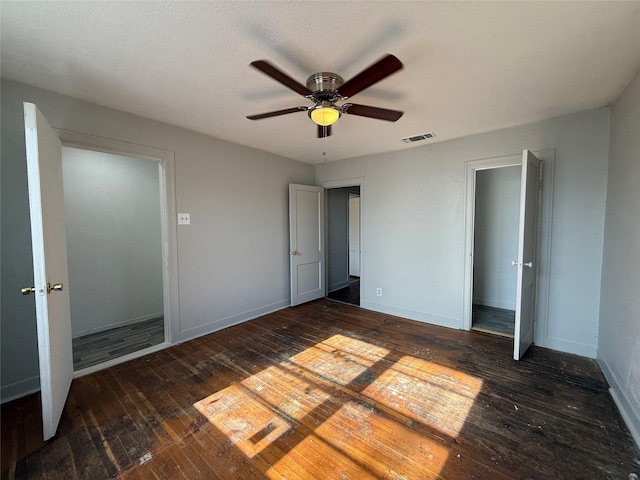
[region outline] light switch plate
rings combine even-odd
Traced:
[[[178,225],[190,225],[190,213],[178,213]]]

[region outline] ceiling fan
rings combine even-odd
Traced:
[[[394,55],[388,54],[346,82],[337,74],[329,72],[319,72],[312,75],[307,79],[306,86],[301,84],[265,60],[254,61],[250,65],[299,94],[313,101],[313,106],[301,106],[254,115],[246,116],[251,120],[256,120],[298,112],[306,111],[313,122],[318,125],[318,138],[331,136],[331,125],[340,118],[341,114],[350,114],[388,121],[395,122],[403,115],[402,111],[393,110],[351,103],[335,104],[347,99],[403,68],[403,64]]]

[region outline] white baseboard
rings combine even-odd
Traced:
[[[0,391],[0,403],[5,403],[10,401],[36,392],[40,390],[40,379],[38,375],[15,383],[3,386]]]
[[[370,310],[388,314],[435,325],[449,328],[460,329],[461,327],[461,323],[460,319],[452,318],[429,314],[391,306],[380,304],[373,302],[361,302],[361,307]]]
[[[640,412],[635,412],[625,394],[614,374],[603,357],[599,355],[597,359],[599,365],[610,387],[609,392],[617,407],[623,420],[628,428],[637,446],[640,448]]]
[[[165,312],[160,312],[151,314],[119,322],[116,322],[89,329],[79,332],[73,333],[73,338],[101,332],[115,328],[121,327],[156,318],[163,316]]]
[[[544,344],[536,344],[538,345],[547,348],[594,359],[597,357],[597,347],[595,346],[582,344],[552,337],[546,337]]]
[[[216,320],[207,324],[178,332],[178,338],[175,343],[179,343],[193,339],[208,334],[213,333],[219,330],[251,320],[261,316],[281,310],[290,306],[291,302],[290,298],[248,311],[228,317]]]

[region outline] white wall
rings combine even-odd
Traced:
[[[175,156],[176,204],[178,211],[191,213],[191,226],[178,228],[177,239],[179,279],[179,318],[173,318],[178,336],[174,341],[188,339],[290,305],[288,239],[288,183],[314,183],[314,168],[309,165],[61,95],[3,79],[1,94],[2,161],[1,274],[1,376],[3,400],[38,389],[38,371],[34,305],[32,297],[20,295],[19,288],[32,282],[31,245],[27,194],[22,101],[34,102],[54,127],[172,151]]]
[[[476,171],[476,199],[475,206],[473,303],[498,308],[515,310],[517,269],[510,263],[517,258],[521,169],[517,166]]]
[[[347,286],[349,281],[349,268],[348,264],[349,260],[349,226],[349,188],[326,189],[327,207],[327,220],[326,225],[328,260],[328,291],[330,292]]]
[[[609,168],[604,239],[598,356],[600,364],[612,388],[612,393],[638,445],[640,445],[640,71],[611,108],[611,134]]]
[[[163,315],[162,253],[159,167],[156,161],[67,147],[63,147],[63,164],[66,226],[69,272],[72,329],[74,337],[116,326],[156,317]]]
[[[464,207],[465,161],[519,154],[527,147],[533,151],[555,149],[555,179],[553,187],[553,215],[551,237],[551,264],[548,279],[550,286],[548,318],[539,320],[535,340],[537,344],[564,351],[596,357],[601,264],[607,174],[609,118],[609,108],[604,108],[526,125],[429,145],[408,147],[404,151],[316,165],[317,182],[328,182],[363,177],[362,211],[365,216],[361,235],[366,248],[363,252],[364,281],[361,302],[362,307],[459,329],[462,322],[463,295]],[[383,297],[375,297],[376,287],[383,288]]]

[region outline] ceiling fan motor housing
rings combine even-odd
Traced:
[[[310,76],[307,80],[306,85],[308,89],[315,93],[311,98],[316,102],[329,102],[333,103],[341,98],[336,92],[339,87],[343,85],[344,81],[339,75],[329,72],[319,72]]]

